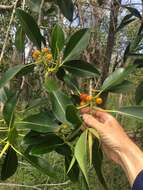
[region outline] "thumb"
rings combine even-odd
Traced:
[[[101,123],[96,119],[92,116],[88,114],[84,114],[83,117],[84,122],[91,127],[96,129],[96,130],[100,132],[102,129],[103,128]]]

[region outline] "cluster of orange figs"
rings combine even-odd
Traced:
[[[48,61],[52,61],[53,58],[51,53],[49,49],[46,47],[45,47],[40,51],[41,50],[36,50],[32,52],[32,58],[36,60],[38,60],[42,58],[44,58],[44,60],[50,62]]]
[[[84,106],[85,104],[90,102],[94,100],[95,99],[96,106],[97,105],[101,105],[103,103],[103,99],[100,97],[94,97],[90,95],[85,93],[81,93],[80,95],[80,99],[81,103],[80,101],[80,106]]]

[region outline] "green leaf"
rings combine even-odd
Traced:
[[[44,158],[29,155],[29,149],[27,149],[24,153],[23,155],[26,160],[33,166],[43,173],[51,177],[55,178],[57,176],[57,172],[54,167],[53,169],[51,166],[47,161],[48,160],[42,159]]]
[[[66,119],[76,127],[80,127],[82,123],[82,121],[78,112],[77,108],[73,105],[68,105],[66,109]]]
[[[54,150],[58,147],[63,145],[64,143],[64,141],[56,135],[54,134],[49,134],[43,137],[45,139],[44,141],[40,143],[40,141],[37,145],[36,143],[34,147],[33,145],[30,151],[30,154],[35,155],[39,155],[48,153]]]
[[[1,175],[1,180],[3,180],[3,181],[9,178],[10,177],[16,172],[18,164],[18,159],[15,151],[10,147],[9,146],[8,152],[7,150],[6,156],[4,160],[4,162],[2,166]]]
[[[72,167],[68,173],[67,174],[71,181],[74,182],[78,182],[79,172],[79,170],[77,162],[74,162],[73,166]],[[65,167],[67,173],[69,167],[72,160],[72,156],[65,156]]]
[[[122,83],[127,76],[133,71],[135,70],[136,66],[132,65],[130,66],[129,66],[126,68],[121,68],[117,69],[111,74],[107,77],[103,84],[101,88],[102,91],[109,90],[109,89],[118,85]]]
[[[59,89],[59,85],[57,81],[56,80],[56,79],[51,78],[47,78],[45,82],[44,86],[48,93],[49,92],[55,91]]]
[[[17,97],[18,99],[17,94],[13,94],[13,95],[9,97],[4,105],[3,112],[3,116],[6,123],[8,127],[12,127],[13,126],[14,118],[14,114],[17,102]]]
[[[93,152],[92,156],[92,160],[93,166],[95,170],[97,175],[100,182],[106,190],[108,190],[108,188],[105,181],[104,177],[102,173],[102,168],[103,154],[99,144],[99,141],[96,139],[95,138],[93,145],[92,152]]]
[[[142,17],[140,13],[136,8],[130,7],[125,6],[126,10],[127,8],[129,12],[134,16],[140,19],[142,19]]]
[[[68,20],[72,22],[73,20],[74,5],[72,0],[56,0],[56,3],[59,7],[62,13]]]
[[[57,26],[56,24],[52,32],[51,46],[53,58],[54,58],[56,61],[57,57],[63,48],[64,47],[65,39],[64,33],[61,27],[57,24]]]
[[[35,46],[37,46],[37,48],[41,49],[41,42],[44,41],[39,28],[36,22],[32,16],[24,11],[20,9],[17,9],[16,12],[18,18],[20,22],[21,26],[23,30],[31,41],[32,41]]]
[[[18,51],[21,53],[24,51],[25,47],[25,42],[24,44],[25,40],[25,33],[24,33],[22,28],[20,26],[17,30],[15,38],[15,45]]]
[[[131,14],[129,14],[125,16],[118,27],[117,28],[117,33],[119,31],[129,24],[136,20],[136,19],[131,17],[134,15]]]
[[[143,98],[143,80],[139,85],[136,90],[135,97],[136,103],[139,104],[142,102]]]
[[[5,91],[5,88],[1,88],[0,91],[0,103],[1,101],[4,105],[7,100],[7,95]]]
[[[25,128],[30,129],[34,131],[44,133],[53,132],[57,132],[59,130],[59,126],[56,122],[55,119],[51,113],[47,112],[43,112],[33,115],[29,116],[26,118],[24,120],[15,122],[15,126],[21,129],[21,128]]]
[[[116,111],[117,110],[113,111],[113,112],[123,115],[136,118],[137,119],[141,119],[139,120],[143,121],[143,107],[141,106],[131,106],[127,107],[123,107]]]
[[[91,65],[91,64],[81,60],[72,60],[74,61],[66,62],[63,66],[63,68],[75,76],[80,77],[96,77],[100,75],[99,71],[97,70],[95,66]]]
[[[29,65],[17,65],[7,70],[4,74],[0,80],[0,88],[4,87],[8,82],[12,79],[24,68],[28,66]]]
[[[28,105],[27,104],[25,110],[22,111],[25,113],[26,113],[26,112],[36,108],[40,107],[44,105],[47,105],[48,103],[48,99],[46,98],[36,98],[38,99],[31,100]]]
[[[114,87],[110,88],[110,90],[109,91],[113,93],[127,93],[133,89],[134,89],[134,84],[131,82],[127,80],[124,80],[122,83]]]
[[[60,146],[57,146],[55,150],[58,154],[59,154],[63,156],[70,156],[72,154],[71,147],[69,145],[65,144],[64,144]]]
[[[47,141],[47,134],[43,134],[42,132],[42,134],[38,132],[32,131],[31,131],[25,135],[22,142],[22,145],[38,145],[39,144]]]
[[[64,76],[64,82],[66,83],[66,87],[67,86],[71,89],[77,92],[78,94],[79,92],[79,87],[78,82],[74,76],[73,78],[73,76],[69,74]]]
[[[24,65],[24,67],[17,73],[16,77],[21,77],[27,75],[32,72],[34,71],[35,64],[28,64]]]
[[[88,176],[88,171],[87,164],[88,166],[87,157],[88,159],[87,152],[87,131],[83,132],[76,144],[75,148],[75,152],[74,154],[80,168],[85,178],[88,185],[89,187]]]
[[[72,35],[69,41],[66,46],[64,53],[64,63],[68,61],[75,60],[75,59],[79,59],[80,54],[86,49],[89,43],[90,38],[91,34],[91,31],[87,29],[82,29],[78,31]]]
[[[54,114],[58,120],[64,123],[67,123],[66,117],[65,113],[66,115],[66,109],[67,105],[73,104],[72,103],[69,97],[64,93],[59,90],[60,91],[54,91],[50,94],[50,98],[52,106],[52,110]]]

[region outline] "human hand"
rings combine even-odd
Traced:
[[[132,186],[136,177],[143,168],[143,153],[138,147],[127,135],[122,127],[114,117],[104,111],[97,111],[87,108],[86,109],[82,109],[81,112],[83,115],[83,119],[86,125],[95,129],[99,133],[103,150],[109,158],[117,163],[122,167],[126,174],[131,185]]]
[[[83,115],[83,119],[86,125],[87,125],[90,127],[95,128],[98,133],[99,133],[103,150],[107,156],[108,158],[121,165],[120,156],[119,158],[120,153],[124,152],[126,147],[125,146],[132,142],[131,141],[120,124],[118,122],[113,116],[109,114],[104,111],[98,111],[92,110],[89,108],[84,108],[86,109],[82,109],[81,112]]]

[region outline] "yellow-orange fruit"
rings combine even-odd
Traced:
[[[53,58],[51,53],[50,53],[45,56],[45,57],[47,61],[51,61],[52,59]]]
[[[90,101],[94,98],[93,97],[89,95],[86,97],[86,101]]]
[[[82,100],[80,103],[80,106],[84,106],[85,104],[84,100],[83,102]]]
[[[103,103],[103,99],[99,97],[97,99],[96,97],[96,101],[95,99],[97,105],[99,105]]]
[[[88,95],[89,94],[81,93],[80,96],[81,101],[86,101],[86,99]]]
[[[32,57],[35,59],[39,58],[39,57],[41,53],[39,50],[35,50],[34,52],[33,50]]]
[[[46,47],[42,49],[42,52],[46,53],[50,50]]]

